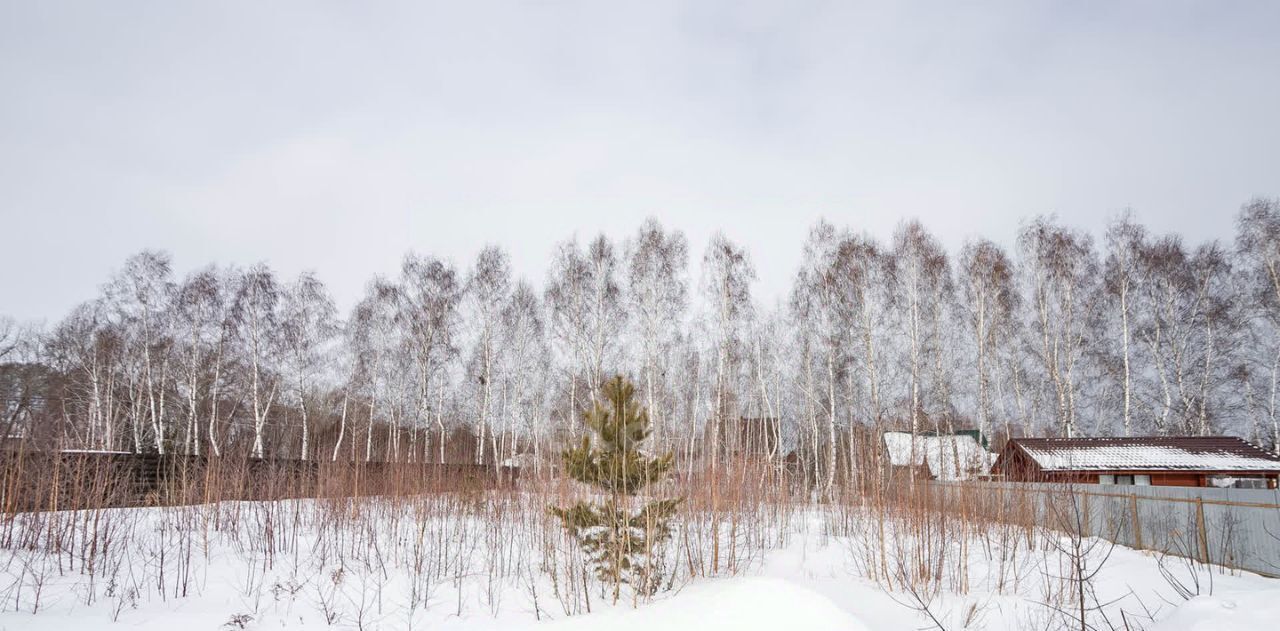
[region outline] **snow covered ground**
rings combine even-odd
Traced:
[[[0,551],[0,630],[45,631],[79,629],[448,629],[478,631],[608,629],[617,631],[671,629],[751,631],[755,629],[886,630],[931,628],[1012,630],[1062,628],[1079,606],[1075,584],[1062,580],[1074,559],[1062,552],[1074,542],[999,537],[941,540],[948,551],[934,578],[909,589],[899,581],[917,548],[907,530],[890,526],[887,547],[880,549],[872,518],[841,521],[815,508],[783,518],[785,532],[758,532],[756,547],[735,544],[735,572],[713,577],[680,577],[672,590],[638,607],[604,604],[597,586],[587,589],[590,611],[568,593],[583,580],[534,502],[524,511],[512,510],[499,519],[417,513],[408,508],[346,513],[305,501],[221,508],[111,510],[109,527],[84,528],[86,520],[49,522],[55,528],[108,534],[101,542],[75,538],[79,552],[54,555],[14,544]],[[1280,618],[1280,580],[1207,568],[1166,557],[1162,568],[1159,555],[1085,541],[1088,568],[1100,568],[1087,587],[1087,616],[1097,628],[1237,631],[1272,630]],[[89,545],[114,546],[129,546],[101,556],[92,575],[81,564]],[[469,509],[493,516],[491,507]]]

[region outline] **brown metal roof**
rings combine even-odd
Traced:
[[[1026,438],[1010,439],[1010,445],[1018,447],[1044,471],[1114,471],[1172,470],[1226,472],[1280,472],[1280,458],[1240,438],[1221,436],[1165,436],[1159,437],[1055,438]]]

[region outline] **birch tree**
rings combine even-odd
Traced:
[[[544,295],[549,312],[556,356],[564,377],[560,382],[568,384],[567,404],[561,407],[562,424],[568,428],[577,412],[580,388],[585,387],[587,392],[597,392],[606,365],[611,365],[622,356],[620,331],[625,324],[622,294],[618,279],[618,264],[612,244],[602,235],[592,241],[583,252],[575,239],[564,243],[556,249],[550,270]]]
[[[1111,223],[1106,232],[1107,257],[1104,269],[1104,281],[1107,295],[1111,300],[1119,321],[1122,411],[1122,425],[1124,436],[1130,436],[1133,431],[1133,369],[1132,364],[1133,294],[1137,281],[1139,258],[1145,246],[1145,230],[1133,220],[1132,215],[1126,214]]]
[[[909,221],[899,226],[894,235],[893,254],[897,271],[897,290],[902,301],[902,325],[908,344],[910,427],[912,435],[918,434],[925,411],[924,374],[927,361],[941,361],[940,350],[937,340],[946,293],[950,286],[950,272],[945,252],[933,236],[917,221]],[[950,402],[940,375],[935,370],[935,412],[941,413]]]
[[[324,285],[311,273],[303,273],[285,289],[281,307],[280,340],[286,364],[291,377],[291,403],[300,413],[300,433],[299,458],[309,461],[311,452],[310,436],[312,391],[315,386],[313,381],[324,367],[328,346],[337,333],[336,306]]]
[[[896,263],[892,255],[872,238],[844,232],[840,235],[832,263],[834,267],[830,282],[838,293],[837,307],[840,311],[838,326],[846,330],[849,359],[856,362],[862,377],[865,402],[859,406],[863,419],[869,424],[879,424],[884,421],[884,405],[883,401],[886,353],[886,329],[892,316],[897,292]]]
[[[652,424],[654,443],[663,446],[670,412],[666,379],[669,369],[667,360],[673,351],[672,346],[679,335],[682,317],[686,308],[688,291],[686,278],[688,259],[687,242],[681,232],[666,232],[657,221],[651,218],[642,225],[627,248],[627,275],[629,304],[636,319],[645,400]]]
[[[506,448],[503,452],[510,458],[520,453],[519,444],[521,435],[527,435],[531,440],[536,473],[541,467],[541,440],[545,431],[544,420],[547,414],[548,361],[546,336],[542,305],[534,289],[527,282],[521,281],[516,284],[500,314],[501,333],[500,338],[504,366],[502,372],[502,415]]]
[[[178,340],[177,365],[180,376],[176,383],[178,392],[185,402],[186,428],[182,439],[183,451],[199,456],[204,440],[201,435],[201,422],[203,418],[202,402],[211,397],[218,370],[212,367],[217,361],[218,341],[222,331],[225,304],[230,298],[222,293],[223,288],[215,268],[210,267],[196,272],[186,279],[178,290],[174,308],[175,334]]]
[[[757,278],[747,252],[718,232],[711,239],[702,260],[703,276],[702,288],[708,314],[707,321],[716,358],[714,376],[713,413],[708,426],[712,471],[716,468],[720,426],[731,417],[737,393],[738,367],[744,348],[744,336],[754,312],[749,285]]]
[[[1060,436],[1071,437],[1078,434],[1077,416],[1079,389],[1078,378],[1085,360],[1088,336],[1098,312],[1098,264],[1088,235],[1057,223],[1049,218],[1039,217],[1024,227],[1018,239],[1022,271],[1031,310],[1028,331],[1035,336],[1034,348],[1041,368],[1041,378],[1048,388],[1054,401],[1054,415],[1049,424]]]
[[[793,298],[796,320],[812,335],[806,340],[811,346],[809,362],[820,361],[822,373],[821,394],[816,390],[818,386],[812,375],[806,377],[805,395],[812,400],[805,406],[811,415],[812,442],[816,457],[819,442],[825,445],[823,460],[825,471],[822,487],[824,497],[829,497],[836,478],[836,456],[838,401],[838,391],[842,386],[848,363],[848,351],[850,347],[851,315],[857,307],[850,304],[850,287],[855,286],[847,278],[851,270],[840,264],[840,238],[833,226],[821,221],[811,229],[803,251],[803,268],[797,276],[794,291],[801,293]],[[824,410],[825,436],[820,440],[816,435],[816,413]],[[806,370],[812,371],[815,366],[809,365]]]
[[[169,315],[175,289],[171,277],[171,261],[169,255],[155,251],[144,251],[127,259],[123,270],[108,284],[106,292],[122,331],[127,332],[129,355],[135,358],[132,391],[133,447],[138,452],[144,451],[144,422],[149,428],[152,441],[149,446],[157,453],[166,454],[167,424],[167,399],[171,344]]]
[[[508,257],[500,248],[490,246],[482,250],[469,274],[466,289],[475,336],[469,368],[469,380],[475,389],[476,413],[476,464],[484,464],[485,440],[491,440],[492,461],[496,465],[498,459],[496,439],[490,437],[492,421],[493,394],[500,362],[497,345],[499,340],[502,310],[507,301],[511,290],[510,265]]]
[[[1251,362],[1259,368],[1253,371],[1261,377],[1260,391],[1265,394],[1265,403],[1261,406],[1270,429],[1270,442],[1273,449],[1280,455],[1280,415],[1277,405],[1280,400],[1280,200],[1257,199],[1245,204],[1237,218],[1237,251],[1244,267],[1243,291],[1252,306],[1247,316],[1257,342]]]
[[[276,369],[280,348],[279,312],[280,290],[273,272],[264,265],[259,264],[246,271],[236,301],[236,313],[245,346],[244,351],[250,374],[250,398],[253,416],[253,436],[252,457],[263,458],[265,454],[265,429],[279,390],[279,381]]]
[[[397,318],[412,354],[416,387],[415,422],[411,442],[417,440],[417,429],[421,424],[427,437],[433,424],[438,432],[439,461],[443,461],[446,438],[443,405],[449,366],[458,356],[457,339],[461,315],[459,311],[463,294],[457,271],[447,262],[431,257],[408,255],[402,263]],[[430,446],[429,439],[423,439],[423,456],[427,457]]]
[[[967,327],[972,341],[975,359],[976,413],[979,431],[985,436],[990,435],[993,415],[992,390],[993,349],[1004,339],[1012,339],[1012,328],[1019,300],[1014,285],[1014,271],[1012,262],[999,246],[989,240],[976,240],[965,243],[959,258],[960,285]]]
[[[373,460],[374,434],[381,403],[385,403],[390,397],[388,372],[391,371],[389,357],[399,346],[399,340],[395,333],[395,321],[397,294],[396,287],[382,279],[376,279],[368,285],[364,296],[354,309],[349,320],[347,338],[352,362],[350,391],[361,394],[365,400],[360,402],[366,410],[364,461],[368,462]],[[349,396],[344,398],[342,421],[344,429],[347,425]],[[351,446],[354,461],[356,444],[353,435]]]

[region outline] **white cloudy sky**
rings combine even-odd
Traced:
[[[1097,232],[1119,209],[1132,208],[1157,231],[1179,231],[1191,239],[1231,238],[1233,212],[1251,196],[1280,194],[1280,2],[999,3],[709,2],[228,2],[81,2],[0,0],[0,312],[24,319],[56,318],[95,290],[128,254],[147,247],[171,250],[180,272],[211,261],[246,264],[264,260],[286,275],[314,268],[347,306],[374,273],[391,274],[410,248],[466,263],[486,241],[507,247],[520,274],[541,282],[552,246],[571,235],[625,237],[649,214],[688,233],[696,256],[716,228],[750,247],[760,272],[759,295],[769,300],[783,292],[797,264],[804,232],[819,216],[887,238],[901,217],[919,216],[953,248],[977,233],[1009,243],[1021,219],[1047,211]]]

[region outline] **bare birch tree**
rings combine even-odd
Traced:
[[[637,319],[645,401],[652,423],[654,443],[660,446],[664,444],[671,408],[670,396],[665,376],[670,372],[669,359],[675,341],[678,337],[687,301],[687,283],[688,247],[683,234],[677,231],[668,233],[655,219],[648,219],[627,246],[627,269],[628,295],[631,311]]]

